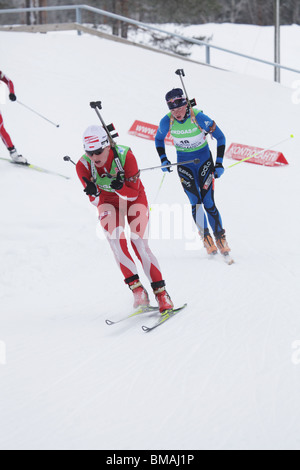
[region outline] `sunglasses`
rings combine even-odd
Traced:
[[[89,157],[93,157],[91,156],[96,155],[98,156],[102,154],[104,150],[104,148],[101,148],[96,150],[90,151],[86,151],[86,155]]]
[[[172,103],[178,100],[182,100],[183,98],[184,97],[176,96],[178,97],[173,97],[168,100],[168,103]]]
[[[185,98],[175,98],[168,100],[168,102],[167,103],[170,110],[175,109],[179,107],[181,107],[187,104],[187,102]]]

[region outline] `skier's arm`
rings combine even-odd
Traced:
[[[12,81],[7,77],[2,73],[4,72],[0,72],[0,80],[4,82],[7,85],[9,89],[9,93],[13,95],[15,94],[14,86]]]
[[[85,189],[87,185],[87,184],[84,178],[88,180],[89,181],[91,181],[92,176],[90,166],[87,161],[83,158],[81,158],[78,162],[76,166],[76,171],[79,178]],[[99,197],[95,197],[90,195],[89,196],[90,201],[93,205],[98,206],[99,201]]]
[[[135,156],[130,149],[127,154],[125,163],[124,167],[125,177],[125,183],[121,189],[116,190],[116,194],[123,199],[126,199],[130,201],[133,201],[137,199],[139,194],[140,184],[139,171],[137,162]]]
[[[166,157],[165,147],[165,143],[164,142],[167,135],[169,131],[170,125],[170,119],[168,115],[166,115],[160,122],[155,138],[155,145],[160,158],[165,157]]]
[[[156,149],[160,158],[162,165],[162,166],[170,164],[170,162],[167,157],[166,155],[165,146],[165,139],[169,131],[170,127],[170,119],[168,115],[166,115],[161,121],[157,132],[155,137],[155,141]],[[162,171],[169,171],[170,173],[170,168],[167,168]]]
[[[222,131],[211,118],[206,115],[202,113],[198,113],[196,117],[197,121],[203,130],[211,135],[217,140],[217,152],[216,165],[222,165],[225,151],[226,139],[224,134]]]

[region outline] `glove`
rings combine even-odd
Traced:
[[[14,102],[15,101],[17,100],[16,95],[14,93],[10,93],[9,95],[9,99]]]
[[[86,189],[85,187],[84,192],[89,196],[97,196],[98,194],[98,190],[96,184],[93,182],[92,182],[85,177],[82,177],[83,181],[87,184]]]
[[[216,179],[221,177],[225,171],[223,165],[223,159],[225,151],[225,145],[221,145],[217,147],[217,156],[216,160],[215,169],[214,175]]]
[[[117,177],[114,179],[112,181],[110,185],[111,188],[115,190],[121,190],[123,188],[124,184],[124,180],[122,179],[124,175],[124,172],[118,172]]]
[[[221,177],[223,175],[224,171],[225,171],[223,166],[222,163],[216,163],[215,168],[214,175],[216,179]]]
[[[170,167],[166,168],[162,168],[167,165],[168,165],[172,164],[171,163],[166,156],[167,155],[165,155],[161,157],[162,171],[165,172],[172,172],[171,168]]]

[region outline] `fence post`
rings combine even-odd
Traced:
[[[208,45],[206,45],[206,64],[210,65],[210,46]]]
[[[275,55],[274,59],[274,63],[279,64],[280,64],[280,0],[275,0],[274,5],[275,15],[274,13],[275,19],[275,30],[274,47]],[[274,81],[280,83],[280,78],[281,72],[280,68],[275,65],[274,72]]]
[[[81,9],[80,7],[76,7],[76,23],[81,25],[82,23],[82,14]],[[78,35],[82,35],[82,33],[79,29],[77,32]]]

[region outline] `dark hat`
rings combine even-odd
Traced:
[[[187,101],[185,97],[184,98],[183,90],[179,88],[175,88],[168,92],[165,97],[167,103],[170,110],[183,106],[187,104]]]

